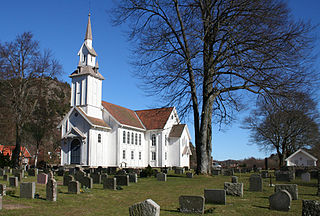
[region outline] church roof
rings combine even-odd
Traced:
[[[82,109],[78,107],[77,111],[78,109],[81,113],[83,115],[89,120],[92,125],[100,126],[103,127],[110,128],[110,126],[101,119],[96,118],[88,116]]]
[[[170,107],[166,108],[152,109],[146,110],[142,110],[136,111],[137,114],[147,130],[162,129],[163,129],[171,114],[173,110],[173,107]]]
[[[101,80],[104,80],[104,77],[98,72],[99,71],[95,72],[92,66],[78,66],[78,69],[76,70],[70,75],[68,76],[72,78],[72,77],[84,75],[90,75]]]
[[[176,124],[178,125],[173,125],[173,126],[170,132],[169,137],[181,137],[181,136],[186,125],[187,124]]]
[[[102,105],[117,121],[121,124],[138,128],[143,129],[145,129],[143,125],[134,111],[120,106],[116,105],[103,101],[102,100]]]
[[[93,47],[91,49],[85,42],[84,45],[87,49],[90,54],[94,56],[97,56],[97,54]]]
[[[89,39],[92,40],[92,36],[91,23],[90,18],[90,14],[89,12],[88,18],[88,22],[86,31],[85,40]]]

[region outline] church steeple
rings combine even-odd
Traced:
[[[87,30],[86,28],[85,42],[87,40],[91,40],[92,42],[92,33],[91,26],[90,15],[92,14],[89,13],[88,17]]]

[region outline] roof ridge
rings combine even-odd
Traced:
[[[102,100],[102,102],[104,102],[115,106],[129,110],[135,112],[134,110],[128,108],[115,104],[105,101]]]
[[[135,112],[144,111],[150,111],[155,110],[168,109],[172,109],[175,107],[164,107],[160,108],[156,108],[148,109],[139,110],[135,110]]]

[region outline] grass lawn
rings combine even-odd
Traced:
[[[133,204],[150,198],[160,205],[161,209],[161,215],[185,215],[178,212],[179,204],[178,199],[180,195],[203,195],[204,188],[211,189],[223,189],[224,182],[231,182],[231,176],[196,176],[190,179],[183,176],[175,175],[167,178],[167,182],[160,182],[153,178],[139,178],[136,184],[132,183],[127,187],[123,187],[123,190],[114,191],[102,189],[102,185],[94,184],[94,188],[77,195],[67,193],[67,187],[59,185],[62,183],[62,177],[55,176],[58,182],[58,193],[57,202],[45,201],[45,185],[36,184],[36,193],[40,194],[40,199],[19,199],[19,188],[11,188],[7,186],[7,196],[3,196],[3,208],[0,212],[0,215],[46,215],[50,216],[57,215],[79,216],[84,215],[111,215],[128,215],[128,208]],[[227,196],[227,205],[218,205],[206,204],[204,209],[208,210],[205,215],[222,215],[226,216],[230,215],[234,216],[239,215],[255,215],[259,216],[274,215],[301,215],[302,207],[302,199],[308,199],[320,201],[320,197],[316,196],[317,188],[317,180],[312,179],[310,183],[301,182],[300,178],[296,179],[292,184],[298,184],[299,199],[292,201],[290,212],[284,212],[272,211],[268,209],[269,204],[268,197],[274,192],[274,187],[268,187],[268,179],[264,179],[264,183],[263,192],[249,192],[249,174],[236,174],[239,178],[239,182],[244,182],[244,198]],[[35,177],[23,178],[23,182],[29,182],[36,181]],[[8,184],[1,180],[0,183]],[[275,184],[284,182],[272,182]]]

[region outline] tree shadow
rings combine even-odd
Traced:
[[[261,208],[265,209],[269,209],[269,207],[264,206],[252,205],[252,207]]]
[[[174,213],[179,212],[180,212],[179,209],[175,210],[161,209],[161,211],[172,212],[176,212]]]

